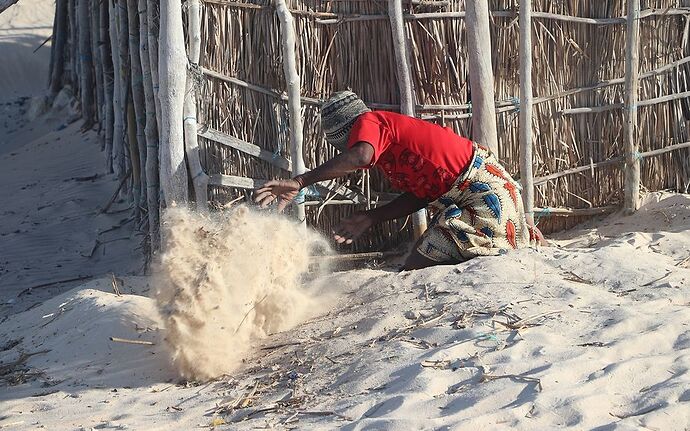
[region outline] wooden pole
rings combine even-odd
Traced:
[[[197,109],[197,76],[201,76],[199,65],[201,46],[200,5],[199,0],[187,0],[187,7],[188,35],[189,47],[188,55],[189,59],[184,106],[184,124],[185,148],[194,189],[197,211],[208,212],[208,176],[203,170],[201,165],[198,142]]]
[[[95,123],[95,110],[94,79],[93,62],[91,40],[91,19],[89,15],[89,0],[77,0],[78,19],[78,47],[80,67],[80,84],[81,106],[82,117],[84,121],[82,128],[84,130],[91,129]]]
[[[388,0],[388,9],[393,41],[396,65],[396,72],[399,88],[401,112],[402,114],[415,117],[415,105],[412,81],[409,64],[409,52],[405,35],[405,30],[403,18],[402,0]],[[419,238],[427,228],[427,214],[425,209],[421,209],[412,215],[413,232],[415,240]]]
[[[534,225],[534,187],[532,147],[533,143],[532,124],[532,107],[533,103],[532,82],[532,47],[531,0],[520,0],[519,16],[520,48],[519,66],[520,70],[520,105],[519,118],[520,176],[523,188],[522,192],[525,214],[528,224]]]
[[[103,73],[104,89],[104,112],[105,146],[106,168],[109,173],[113,173],[113,150],[114,106],[113,96],[115,91],[114,84],[114,78],[113,61],[111,47],[112,41],[109,33],[110,25],[110,10],[108,0],[100,1],[99,8],[101,9],[100,16],[100,38],[102,42],[100,46]]]
[[[77,47],[78,46],[77,27],[77,13],[76,0],[68,0],[69,39],[70,79],[69,80],[73,90],[74,95],[76,98],[79,90],[78,50]]]
[[[159,150],[156,114],[156,108],[154,98],[149,49],[149,6],[147,0],[138,0],[138,6],[140,19],[141,59],[146,115],[145,133],[146,143],[146,161],[145,165],[146,183],[146,195],[149,225],[148,229],[150,240],[151,250],[157,250],[159,246],[159,202],[160,184],[158,176]]]
[[[137,154],[132,151],[134,142],[132,138],[133,134],[131,129],[132,123],[130,120],[131,87],[131,76],[129,50],[129,27],[127,7],[127,0],[118,0],[116,9],[118,16],[118,38],[119,71],[120,77],[120,107],[122,111],[123,126],[122,158],[121,162],[127,171],[130,167],[132,171],[132,185],[138,184],[139,172],[139,167],[135,160]],[[134,193],[134,187],[126,187],[122,189],[123,195],[128,195]],[[139,196],[135,193],[134,198],[135,207],[138,207],[139,201]]]
[[[472,108],[472,136],[474,141],[487,147],[498,157],[499,153],[497,134],[494,95],[494,80],[491,60],[492,52],[489,28],[488,0],[466,1],[466,21],[468,61]]]
[[[159,95],[159,46],[158,42],[160,26],[160,9],[158,0],[147,0],[147,4],[148,38],[149,55],[150,59],[151,75],[156,115],[157,135],[159,135],[162,129],[161,122],[161,111]]]
[[[144,80],[142,73],[141,56],[141,47],[139,21],[139,17],[138,0],[127,0],[129,31],[129,47],[131,70],[131,85],[132,99],[135,116],[135,137],[136,141],[135,150],[138,154],[137,158],[139,165],[138,173],[139,175],[138,181],[140,198],[139,203],[140,207],[145,208],[147,204],[146,171],[146,147],[145,128],[146,122],[145,99],[143,84]]]
[[[65,51],[67,44],[67,40],[69,36],[68,19],[68,5],[67,0],[56,0],[56,9],[55,24],[56,32],[53,36],[53,42],[52,49],[55,53],[54,64],[52,69],[50,87],[50,100],[54,99],[63,86],[63,81],[65,57]]]
[[[186,62],[181,0],[161,0],[160,6],[159,63],[160,83],[161,127],[160,140],[160,175],[163,194],[166,205],[170,206],[174,203],[186,204],[188,187],[187,172],[184,155],[183,110],[186,81]]]
[[[90,1],[91,37],[91,53],[93,61],[93,68],[95,79],[95,95],[96,107],[95,112],[98,124],[98,130],[100,134],[103,130],[105,113],[103,63],[100,47],[103,43],[101,38],[100,23],[100,16],[101,10],[99,1]],[[101,141],[102,150],[104,146],[104,141]]]
[[[639,201],[640,177],[640,165],[637,126],[638,81],[639,69],[639,28],[640,0],[628,0],[627,7],[626,42],[625,104],[625,160],[624,211],[629,214],[634,212],[638,209]]]
[[[120,31],[118,8],[117,0],[110,0],[109,13],[109,28],[111,52],[111,58],[113,65],[113,91],[112,95],[113,115],[113,123],[112,154],[105,154],[112,159],[106,163],[112,166],[115,173],[120,180],[124,179],[127,172],[124,161],[124,113],[121,87],[124,85],[121,78],[120,69],[119,39]]]
[[[285,0],[274,0],[281,27],[283,66],[284,73],[287,84],[289,120],[290,124],[291,163],[293,176],[300,175],[306,171],[303,159],[303,127],[301,115],[300,82],[300,78],[297,69],[295,47],[295,31],[293,18],[287,7]],[[305,209],[303,203],[295,204],[295,214],[300,223],[306,225]]]

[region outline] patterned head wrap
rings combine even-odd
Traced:
[[[348,138],[351,129],[356,119],[362,114],[371,111],[357,95],[350,91],[341,91],[333,94],[323,105],[321,109],[321,124],[326,137],[327,142],[342,151],[346,148]]]

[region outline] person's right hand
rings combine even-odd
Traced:
[[[299,182],[293,179],[287,180],[273,180],[269,181],[262,187],[256,190],[255,193],[254,201],[264,208],[276,199],[279,199],[277,208],[279,212],[282,212],[287,205],[297,196],[301,186]]]
[[[339,226],[333,232],[334,238],[338,244],[344,243],[349,245],[356,239],[369,229],[375,222],[375,219],[367,212],[357,212],[346,219],[342,220]]]

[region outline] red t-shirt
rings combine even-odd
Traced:
[[[395,188],[433,201],[451,189],[454,182],[470,163],[473,153],[473,145],[471,141],[456,134],[450,129],[425,121],[396,113],[384,111],[372,111],[361,115],[355,122],[349,136],[348,149],[360,142],[368,142],[375,150],[370,164],[363,168],[380,167]]]

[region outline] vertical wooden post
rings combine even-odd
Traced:
[[[197,109],[197,85],[196,74],[200,74],[198,70],[201,48],[200,5],[199,0],[187,0],[188,33],[189,49],[188,55],[190,64],[187,73],[186,88],[184,106],[184,123],[185,149],[195,193],[197,210],[204,212],[208,211],[208,177],[201,166],[198,142]]]
[[[527,222],[532,226],[534,223],[533,209],[534,205],[533,162],[532,148],[533,150],[532,115],[533,98],[532,89],[532,47],[531,0],[520,0],[519,16],[520,46],[519,60],[520,78],[519,134],[520,158],[520,176],[523,188],[522,195]]]
[[[56,32],[53,37],[53,42],[52,49],[55,53],[55,59],[52,70],[50,86],[50,100],[54,99],[63,86],[63,81],[65,57],[66,53],[64,52],[67,45],[67,40],[69,35],[68,22],[68,5],[67,0],[56,0],[56,9],[55,24]]]
[[[151,69],[149,47],[149,13],[147,0],[138,0],[138,6],[140,21],[140,34],[141,48],[140,52],[145,102],[146,118],[145,130],[146,150],[145,175],[146,179],[146,196],[148,212],[148,231],[150,239],[151,250],[157,250],[159,246],[159,199],[160,187],[158,175],[158,165],[159,161],[158,152],[158,134]]]
[[[70,78],[69,80],[75,97],[77,96],[79,85],[79,71],[78,52],[77,48],[78,44],[77,30],[77,13],[76,0],[68,0],[69,39],[69,46],[70,54],[68,58],[70,59]]]
[[[637,127],[637,113],[639,62],[639,28],[640,0],[628,0],[627,7],[626,46],[625,100],[625,162],[624,211],[629,214],[637,210],[639,205],[640,167]]]
[[[176,202],[180,204],[186,204],[188,187],[187,171],[184,154],[183,111],[187,64],[185,50],[181,0],[161,0],[160,5],[159,62],[160,84],[161,127],[160,140],[160,177],[165,203],[169,206]]]
[[[285,0],[274,0],[281,27],[283,66],[287,86],[290,129],[292,176],[303,174],[306,170],[304,165],[302,148],[303,142],[303,127],[301,115],[301,109],[300,78],[297,69],[295,47],[295,31],[293,18],[287,7]],[[297,219],[303,224],[306,224],[305,208],[302,202],[295,205]]]
[[[402,8],[402,0],[388,0],[388,6],[389,18],[391,26],[396,65],[396,73],[399,87],[401,111],[402,114],[415,117],[415,107],[412,81],[409,64],[409,52],[405,35],[405,31]],[[412,215],[412,221],[415,240],[419,238],[427,228],[427,214],[425,209],[421,209]]]
[[[140,198],[139,205],[144,209],[147,205],[146,170],[146,144],[145,131],[146,117],[144,87],[143,89],[144,80],[142,72],[141,57],[140,23],[139,18],[138,0],[127,0],[129,31],[129,46],[131,70],[131,85],[132,99],[135,116],[135,121],[134,125],[136,145],[133,146],[138,153],[137,159],[139,163],[139,168],[137,171],[139,174],[139,194]]]
[[[91,37],[91,50],[93,61],[93,69],[95,76],[95,91],[96,109],[95,111],[99,125],[98,129],[99,133],[103,132],[105,103],[104,102],[103,60],[102,60],[100,47],[103,43],[100,30],[100,17],[101,9],[98,1],[90,1]],[[102,150],[104,145],[104,141],[102,141]]]
[[[147,0],[147,6],[148,34],[149,52],[154,101],[156,109],[156,114],[157,131],[158,135],[162,129],[160,100],[159,95],[159,45],[158,41],[160,29],[160,6],[158,0]]]
[[[109,0],[105,0],[99,3],[100,13],[100,23],[99,27],[102,44],[100,46],[103,73],[104,89],[104,111],[105,145],[106,167],[109,173],[113,173],[113,139],[114,117],[114,101],[113,97],[115,92],[114,83],[113,56],[111,49],[112,44],[111,37],[109,33],[110,21],[110,15]]]
[[[136,148],[136,133],[132,130],[133,123],[130,115],[131,95],[131,63],[129,55],[129,20],[127,8],[127,0],[117,0],[118,30],[118,44],[120,87],[120,107],[122,111],[123,126],[122,164],[128,172],[130,169],[132,173],[131,181],[126,182],[133,186],[122,188],[122,195],[133,199],[135,206],[135,212],[138,211],[140,196],[136,187],[139,183],[139,174],[138,153],[132,149]]]
[[[121,87],[124,85],[121,78],[120,69],[119,39],[121,31],[120,31],[118,7],[118,0],[110,0],[109,15],[109,28],[111,52],[111,59],[113,63],[113,94],[112,98],[113,110],[113,125],[112,148],[112,155],[106,154],[106,157],[111,157],[112,161],[108,161],[108,165],[113,167],[114,171],[121,181],[127,173],[124,161],[124,113]]]
[[[89,13],[89,0],[77,0],[78,15],[77,19],[78,23],[78,46],[80,69],[80,83],[81,107],[82,117],[84,121],[83,129],[87,130],[92,128],[95,122],[95,106],[93,62],[91,40],[91,19]]]
[[[474,141],[487,147],[498,157],[499,153],[497,134],[494,89],[494,80],[491,59],[492,52],[489,28],[489,17],[488,0],[466,1],[466,17],[465,21],[467,34],[468,63],[470,79],[472,111],[472,136]]]

